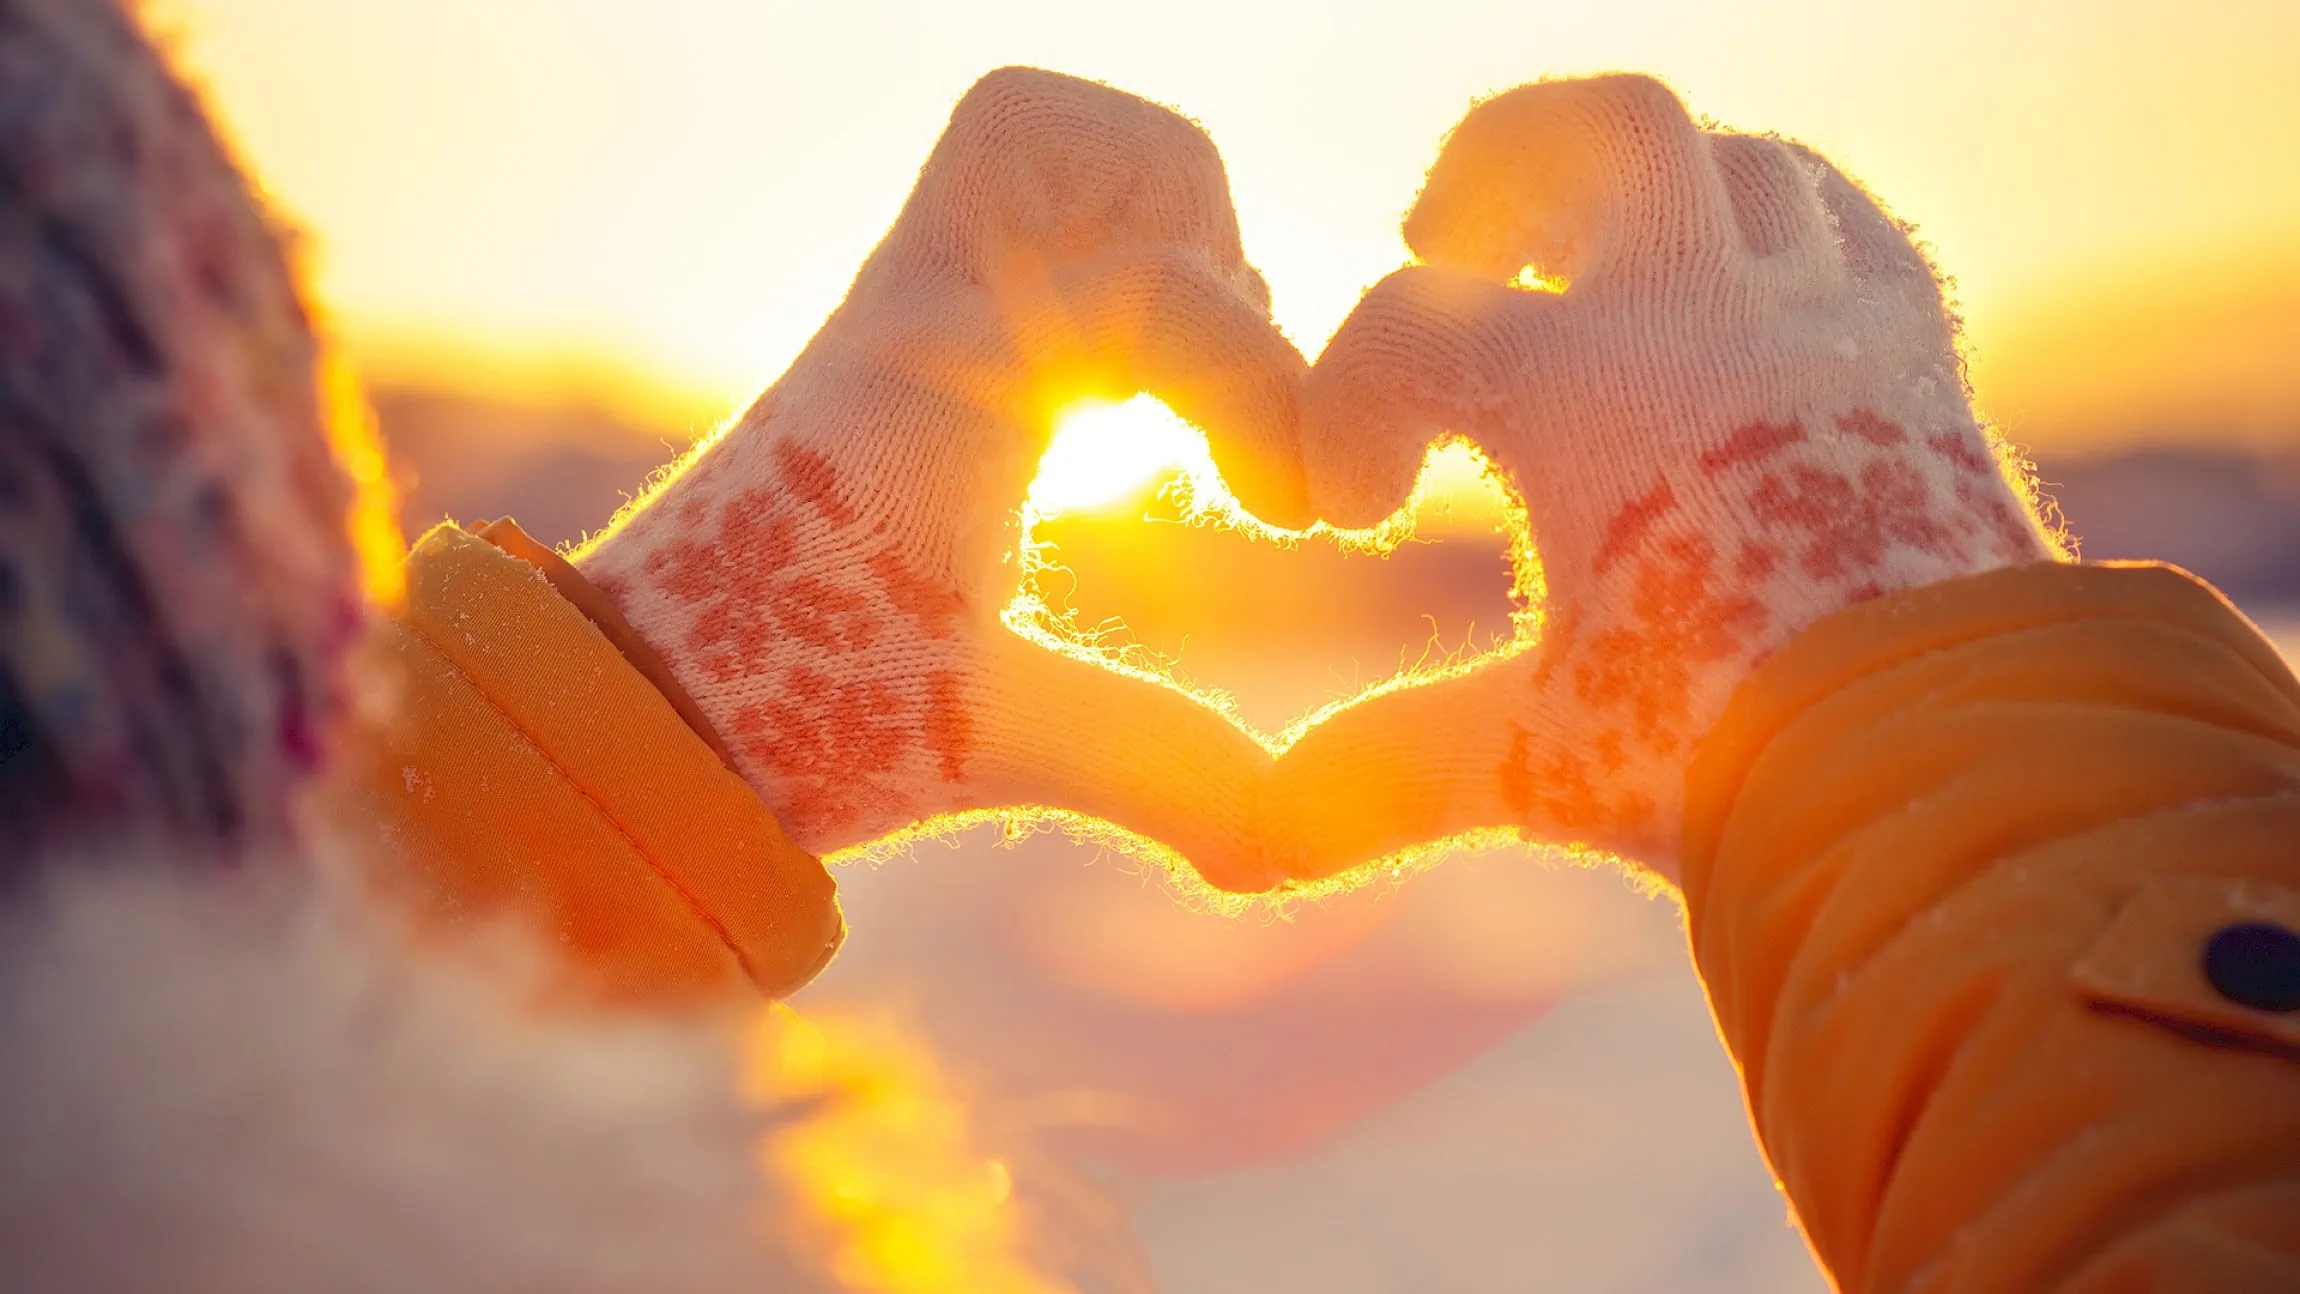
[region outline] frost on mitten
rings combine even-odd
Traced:
[[[1900,227],[1831,165],[1793,143],[1700,130],[1665,86],[1644,77],[1537,83],[1478,105],[1451,136],[1405,229],[1422,262],[1378,284],[1339,332],[1313,373],[1302,438],[1313,499],[1330,518],[1362,524],[1397,506],[1429,441],[1450,432],[1476,440],[1526,503],[1546,585],[1540,639],[1531,650],[1458,680],[1380,698],[1309,734],[1280,767],[1272,834],[1295,850],[1293,870],[1315,874],[1414,843],[1476,828],[1514,826],[1536,839],[1624,853],[1670,871],[1690,754],[1754,664],[1821,617],[1885,593],[2056,553],[1974,415],[1937,276]]]
[[[1211,870],[1233,860],[1264,755],[1240,732],[1182,695],[1047,650],[1012,633],[998,618],[1019,585],[1020,507],[1057,413],[1072,399],[1149,390],[1208,432],[1230,483],[1266,516],[1301,517],[1296,431],[1301,360],[1269,321],[1266,288],[1244,260],[1220,162],[1209,140],[1186,119],[1108,88],[1046,73],[1012,68],[986,77],[960,103],[896,223],[804,354],[750,410],[576,560],[671,666],[795,840],[819,852],[864,842],[938,814],[1043,805],[1095,816],[1174,847]]]

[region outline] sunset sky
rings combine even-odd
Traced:
[[[1307,350],[1318,348],[1364,287],[1403,260],[1397,226],[1442,135],[1474,97],[1546,75],[1624,67],[1659,72],[1720,123],[1793,135],[1829,153],[1917,223],[1959,285],[1985,404],[2021,438],[2054,450],[2142,433],[2300,436],[2300,35],[2300,6],[2284,0],[1931,0],[1927,2],[1698,4],[1690,0],[1167,1],[1153,5],[1007,0],[954,4],[756,0],[151,0],[147,10],[215,100],[261,180],[310,236],[319,288],[372,375],[537,395],[587,392],[649,419],[705,422],[771,378],[798,349],[892,216],[955,98],[984,70],[1020,61],[1093,77],[1179,107],[1205,124],[1227,157],[1250,253],[1272,281],[1280,320]]]

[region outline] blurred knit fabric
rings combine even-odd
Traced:
[[[327,720],[337,706],[337,659],[356,631],[361,608],[343,515],[351,492],[328,447],[312,327],[274,227],[199,107],[117,0],[0,0],[0,874],[61,839],[94,833],[167,839],[173,856],[215,858],[288,832],[295,784],[317,761]]]

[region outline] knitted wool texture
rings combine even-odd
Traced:
[[[315,343],[277,239],[194,100],[113,0],[0,0],[0,865],[30,857],[45,838],[96,831],[172,837],[174,856],[206,857],[287,831],[293,785],[317,757],[335,692],[336,659],[359,620],[354,565],[343,522],[349,490],[327,447],[314,375]]]
[[[982,79],[959,104],[901,213],[834,313],[791,368],[753,407],[575,559],[676,672],[793,838],[817,852],[857,843],[950,811],[1048,803],[1110,820],[1217,866],[1243,835],[1264,754],[1238,731],[1186,698],[1023,641],[997,619],[1020,582],[1018,511],[1059,410],[1077,397],[1151,391],[1208,432],[1227,478],[1248,504],[1279,520],[1302,520],[1296,430],[1302,361],[1269,321],[1267,288],[1244,260],[1223,168],[1209,139],[1182,117],[1104,87],[1043,72],[1008,68]]]
[[[1819,618],[1884,593],[2056,553],[1974,416],[1938,278],[1903,228],[1828,163],[1794,143],[1701,130],[1666,86],[1644,77],[1618,76],[1528,85],[1477,106],[1449,138],[1405,227],[1421,262],[1379,283],[1340,330],[1310,377],[1302,442],[1313,499],[1326,517],[1359,525],[1389,513],[1406,495],[1427,442],[1447,431],[1474,438],[1528,505],[1546,588],[1537,648],[1456,680],[1380,698],[1313,731],[1278,766],[1266,831],[1298,874],[1319,874],[1408,845],[1476,828],[1514,826],[1535,839],[1628,854],[1672,875],[1687,762],[1735,687],[1762,658]]]

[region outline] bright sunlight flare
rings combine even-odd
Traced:
[[[888,1021],[838,1016],[806,1017],[779,1003],[763,1015],[752,1040],[745,1085],[746,1093],[767,1108],[800,1112],[761,1147],[766,1167],[786,1184],[800,1210],[798,1242],[850,1294],[1057,1294],[1068,1287],[1037,1274],[1023,1255],[1023,1219],[1013,1203],[1009,1170],[977,1146],[972,1118],[923,1042]]]
[[[1083,401],[1061,416],[1027,498],[1031,511],[1040,518],[1105,507],[1130,499],[1172,470],[1197,480],[1212,481],[1215,471],[1204,435],[1154,397],[1143,393],[1123,402]]]
[[[1168,474],[1189,479],[1195,500],[1228,500],[1227,491],[1217,487],[1218,474],[1205,435],[1149,393],[1123,401],[1083,400],[1061,415],[1028,493],[1028,510],[1036,520],[1128,503]],[[1502,523],[1511,504],[1483,456],[1464,441],[1448,441],[1435,446],[1427,456],[1414,522],[1423,534],[1486,529]]]
[[[1371,527],[1344,530],[1320,521],[1303,530],[1282,530],[1244,511],[1215,471],[1205,435],[1149,395],[1120,402],[1083,402],[1062,414],[1026,500],[1018,559],[1024,576],[999,618],[1009,630],[1049,651],[1185,697],[1231,724],[1276,760],[1305,733],[1336,713],[1386,694],[1458,677],[1528,650],[1539,640],[1543,576],[1525,510],[1501,472],[1477,447],[1457,438],[1442,439],[1427,451],[1414,486],[1398,512]],[[1061,566],[1036,535],[1037,524],[1060,514],[1129,503],[1169,472],[1184,479],[1187,492],[1179,501],[1183,521],[1231,529],[1252,540],[1288,545],[1311,541],[1379,555],[1441,531],[1500,533],[1508,548],[1515,610],[1508,639],[1422,661],[1305,714],[1273,733],[1243,719],[1232,696],[1193,685],[1175,673],[1169,660],[1092,626],[1080,626],[1041,596],[1039,576]],[[1026,805],[950,813],[825,857],[833,865],[879,862],[907,855],[915,846],[977,826],[995,826],[1010,842],[1048,828],[1166,870],[1190,903],[1233,915],[1401,878],[1441,858],[1516,844],[1513,828],[1482,830],[1410,847],[1314,882],[1287,884],[1272,897],[1221,892],[1204,882],[1181,855],[1161,843],[1087,814]],[[1599,857],[1578,847],[1567,853]]]
[[[1275,757],[1328,715],[1387,692],[1457,674],[1523,650],[1531,643],[1539,620],[1539,566],[1525,514],[1487,458],[1469,443],[1451,438],[1430,446],[1410,495],[1396,513],[1371,527],[1344,530],[1319,521],[1302,530],[1283,530],[1245,511],[1214,469],[1206,435],[1146,393],[1123,402],[1084,401],[1062,414],[1027,498],[1019,559],[1025,577],[1000,617],[1009,629],[1051,650],[1190,697],[1231,722]],[[1147,488],[1168,475],[1180,477],[1179,508],[1184,522],[1232,529],[1249,538],[1286,545],[1312,540],[1379,555],[1427,535],[1424,528],[1499,531],[1510,549],[1516,612],[1511,638],[1486,650],[1466,650],[1401,672],[1352,696],[1301,716],[1278,732],[1266,732],[1243,720],[1229,695],[1189,685],[1173,673],[1171,662],[1093,627],[1081,627],[1042,598],[1037,576],[1060,567],[1059,555],[1039,543],[1037,526],[1063,513],[1135,503]]]

